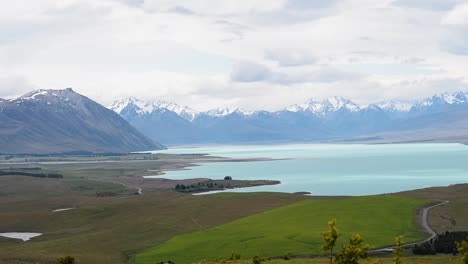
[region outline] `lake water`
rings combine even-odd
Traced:
[[[290,145],[257,145],[229,146],[221,145],[193,148],[175,148],[157,152],[182,154],[193,153],[205,153],[210,155],[237,158],[288,158],[288,160],[282,160],[251,162],[237,162],[205,163],[187,170],[169,171],[161,177],[172,179],[202,178],[221,179],[228,175],[234,179],[251,180],[278,180],[283,183],[277,185],[245,188],[230,190],[236,192],[272,191],[279,192],[309,192],[313,195],[363,195],[387,193],[433,186],[446,186],[451,184],[468,183],[468,146],[460,144],[409,144],[375,145],[336,145],[314,144],[292,144]]]

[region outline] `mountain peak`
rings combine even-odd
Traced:
[[[408,112],[411,108],[413,105],[413,103],[404,101],[397,101],[399,102],[392,100],[384,100],[386,101],[382,101],[376,104],[378,106],[382,109],[386,111],[393,112]]]
[[[79,100],[85,97],[75,92],[70,88],[64,89],[40,89],[32,91],[23,95],[17,98],[8,100],[17,104],[30,103],[44,103],[50,105],[56,103],[60,104],[62,103],[66,103]]]
[[[148,150],[162,147],[139,132],[120,116],[92,100],[75,92],[71,89],[53,90],[40,89],[28,93],[16,99],[3,102],[1,106],[0,124],[13,129],[6,130],[0,140],[0,152],[5,153],[56,153],[74,151],[82,151],[100,153],[114,152],[125,153],[131,151]]]
[[[468,93],[459,91],[460,92],[450,93],[443,93],[437,94],[431,97],[421,101],[418,103],[414,105],[414,110],[425,108],[435,107],[445,105],[456,105],[461,104],[468,103]]]
[[[296,104],[286,108],[287,111],[296,112],[302,111],[304,112],[309,111],[319,116],[324,116],[329,113],[338,111],[342,109],[346,109],[348,111],[355,112],[360,110],[359,106],[350,100],[344,98],[339,96],[333,96],[321,101],[319,101],[312,99],[308,100],[305,104]]]
[[[233,109],[226,107],[222,107],[224,108],[218,108],[207,111],[206,114],[210,116],[220,117],[228,115],[234,112],[239,109]]]
[[[175,103],[167,101],[160,99],[151,99],[146,101],[142,100],[132,97],[121,99],[114,102],[109,108],[110,109],[119,114],[121,114],[123,110],[129,107],[134,107],[134,109],[138,115],[148,114],[165,109],[176,113],[186,119],[190,121],[194,119],[198,113],[198,112],[190,108],[185,106],[181,106]]]
[[[330,111],[337,111],[341,109],[341,108],[345,108],[348,110],[353,112],[361,110],[360,109],[358,105],[357,105],[353,102],[352,101],[339,96],[334,96],[326,99],[325,102],[329,104],[331,107]]]

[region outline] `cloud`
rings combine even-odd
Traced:
[[[172,7],[167,11],[177,13],[183,15],[191,15],[196,14],[191,10],[182,6],[175,6],[173,7]]]
[[[457,26],[449,26],[445,33],[446,37],[441,40],[441,44],[442,48],[452,54],[464,56],[468,55],[468,26],[461,26],[455,25]]]
[[[297,9],[317,9],[329,7],[336,3],[338,1],[332,0],[325,0],[327,1],[321,0],[288,0],[287,3],[287,7]]]
[[[266,59],[276,61],[278,65],[284,67],[295,66],[299,66],[313,64],[317,62],[317,58],[312,55],[309,51],[305,50],[283,49],[279,49],[281,50],[277,50],[271,51],[273,50],[266,51],[265,56]]]
[[[19,76],[0,76],[0,98],[14,98],[33,90],[37,89],[37,87],[29,82],[25,77]]]
[[[271,71],[266,67],[262,65],[256,63],[243,61],[238,63],[234,65],[233,69],[230,75],[231,80],[235,82],[253,82],[268,81],[275,78],[274,77],[276,74]]]
[[[445,11],[449,10],[458,3],[462,2],[460,0],[410,0],[397,0],[393,1],[394,5],[402,7],[418,8],[423,9],[427,9],[437,11]]]
[[[466,4],[461,4],[454,7],[445,17],[442,22],[443,24],[452,25],[468,25],[468,3],[464,3]]]
[[[287,85],[299,83],[309,83],[322,82],[320,83],[338,82],[346,80],[348,81],[358,79],[363,75],[326,66],[321,66],[318,68],[312,69],[305,72],[290,72],[275,70],[271,70],[266,66],[250,62],[240,62],[235,65],[230,75],[231,81],[244,83],[253,82],[266,82],[281,85]]]
[[[307,0],[253,0],[249,1],[227,0],[66,0],[15,0],[0,3],[0,76],[9,80],[7,84],[0,87],[0,96],[10,96],[35,88],[57,88],[71,86],[80,92],[105,104],[118,97],[133,95],[145,98],[162,97],[199,107],[231,104],[253,108],[261,101],[266,108],[281,107],[281,104],[300,103],[304,98],[340,95],[364,102],[386,98],[424,97],[436,90],[457,88],[466,89],[460,83],[446,82],[437,89],[421,80],[435,78],[442,80],[460,80],[465,83],[468,64],[468,28],[466,24],[466,0],[392,0],[374,1],[337,0],[329,1]],[[403,80],[415,80],[411,87]]]

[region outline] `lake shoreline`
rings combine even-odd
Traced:
[[[461,160],[468,157],[468,151],[462,143],[442,144],[381,144],[367,145],[361,144],[343,144],[265,145],[251,145],[209,146],[202,148],[170,149],[168,153],[177,154],[197,152],[224,158],[215,160],[200,160],[191,164],[185,164],[179,168],[163,168],[158,176],[173,180],[184,180],[197,178],[216,179],[222,178],[224,173],[231,175],[238,180],[251,180],[264,179],[281,182],[281,184],[223,190],[229,192],[261,192],[265,191],[293,193],[309,193],[320,196],[356,196],[385,194],[435,186],[445,186],[467,182],[464,177],[468,169]],[[269,161],[270,163],[256,162],[252,161]]]

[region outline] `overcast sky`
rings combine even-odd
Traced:
[[[336,95],[346,97],[362,104],[387,99],[419,99],[439,92],[468,91],[468,1],[457,0],[181,0],[17,0],[0,2],[0,97],[13,97],[34,89],[59,89],[69,87],[106,105],[118,98],[132,96],[143,99],[161,98],[202,110],[222,106],[274,110],[312,98],[320,99]]]

